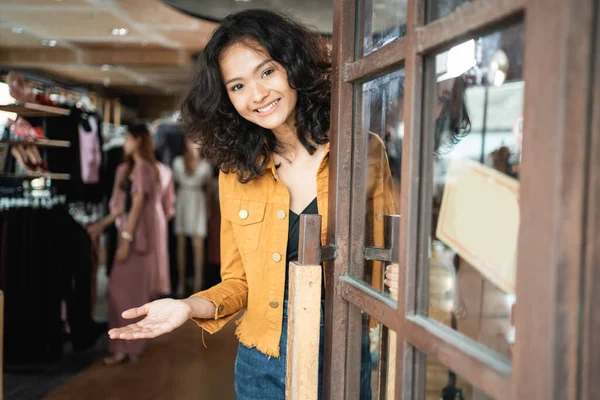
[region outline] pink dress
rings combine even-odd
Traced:
[[[125,326],[138,321],[122,319],[121,314],[126,309],[140,306],[151,300],[154,294],[156,271],[158,271],[158,258],[157,246],[160,242],[159,232],[164,230],[166,235],[166,226],[162,202],[162,188],[159,177],[156,176],[156,168],[151,164],[143,162],[136,165],[130,175],[131,186],[130,190],[132,194],[143,193],[145,198],[133,235],[134,239],[130,246],[130,251],[126,259],[122,261],[115,260],[113,269],[110,275],[108,292],[109,298],[109,328],[113,328]],[[148,340],[136,340],[130,341],[109,339],[109,351],[114,352],[121,352],[133,356],[139,355],[145,348]],[[126,207],[127,201],[127,193],[119,185],[127,169],[126,164],[122,164],[117,168],[115,183],[110,204],[111,211]],[[127,210],[115,221],[119,234],[126,228],[128,216]]]
[[[155,163],[159,171],[161,183],[161,204],[163,212],[158,221],[159,228],[157,232],[158,236],[157,250],[158,260],[158,267],[156,279],[154,279],[154,297],[171,293],[170,270],[168,247],[168,221],[175,215],[175,195],[173,174],[170,168],[166,165],[159,162]]]

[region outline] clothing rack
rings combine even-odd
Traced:
[[[56,205],[65,204],[66,200],[66,196],[62,195],[57,196],[47,197],[6,197],[0,198],[0,210],[6,210],[14,208],[33,208],[37,209],[41,208],[50,209],[56,206]]]
[[[22,173],[24,174],[16,173],[0,173],[0,178],[13,179],[30,179],[43,178],[53,180],[71,180],[71,174],[59,173],[44,172],[42,173]]]

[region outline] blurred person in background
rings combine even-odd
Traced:
[[[202,291],[205,257],[205,248],[204,244],[207,233],[207,227],[210,195],[208,192],[212,184],[212,167],[208,161],[201,156],[197,145],[186,137],[184,155],[175,158],[173,164],[173,174],[178,187],[175,214],[175,222],[174,231],[177,237],[177,247],[178,281],[176,295],[181,298],[185,295],[186,261],[186,238],[191,238],[193,247],[194,282],[193,287],[194,292]]]
[[[115,182],[110,203],[110,215],[89,227],[88,231],[92,237],[97,237],[107,227],[115,221],[119,234],[119,240],[113,268],[108,282],[109,312],[109,328],[122,326],[126,322],[121,316],[122,311],[134,306],[151,300],[156,293],[159,261],[166,250],[166,220],[163,205],[163,190],[160,171],[155,161],[151,136],[144,125],[132,125],[125,136],[124,151],[125,161],[117,168]],[[114,365],[138,358],[147,345],[147,338],[129,342],[117,340],[109,340],[109,350],[111,354],[104,359],[105,365]],[[164,242],[164,249],[159,247]]]

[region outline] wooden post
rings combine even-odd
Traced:
[[[318,368],[320,336],[321,291],[322,279],[320,231],[321,227],[321,215],[301,215],[300,220],[299,261],[290,263],[289,278],[288,322],[288,332],[286,378],[286,400],[316,400],[318,396]]]
[[[114,104],[113,106],[114,112],[114,117],[113,124],[114,122],[114,127],[117,128],[121,126],[121,104],[119,99],[115,99],[113,100]]]
[[[104,103],[103,120],[104,124],[106,124],[110,123],[111,103],[111,101],[107,99],[103,99]]]
[[[97,92],[88,92],[88,97],[90,100],[91,105],[95,108],[97,108],[99,104]]]

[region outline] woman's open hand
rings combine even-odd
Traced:
[[[111,339],[118,339],[131,340],[138,339],[153,338],[172,331],[185,323],[191,317],[192,311],[190,305],[183,301],[171,299],[161,299],[146,304],[140,307],[127,310],[122,313],[123,318],[128,319],[133,319],[144,316],[144,319],[136,323],[120,328],[111,329],[108,333]]]

